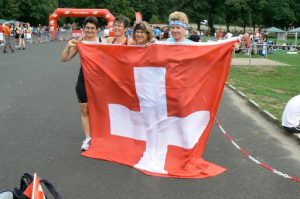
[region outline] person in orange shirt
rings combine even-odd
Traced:
[[[4,28],[4,32],[3,30],[4,34],[5,42],[4,41],[3,53],[7,53],[6,48],[8,45],[9,47],[10,48],[12,53],[14,52],[14,51],[12,43],[10,36],[10,24],[6,24]]]

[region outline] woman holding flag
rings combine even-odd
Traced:
[[[83,24],[84,28],[84,34],[78,39],[71,39],[66,46],[61,55],[61,60],[65,62],[66,62],[72,59],[78,52],[78,50],[76,46],[82,40],[94,42],[101,42],[101,40],[97,35],[98,31],[98,27],[99,27],[97,18],[93,17],[86,17]],[[81,111],[81,119],[84,133],[86,137],[84,141],[82,143],[81,150],[83,151],[87,150],[90,144],[91,139],[90,134],[89,114],[88,109],[88,103],[83,72],[81,67],[80,70],[76,86],[76,92]]]
[[[152,31],[150,26],[147,22],[143,21],[142,21],[134,24],[133,29],[133,40],[129,43],[132,45],[145,45],[148,43],[152,43],[156,41],[156,39],[155,39]]]
[[[167,39],[167,42],[182,42],[187,43],[194,42],[190,40],[185,38],[185,36],[188,26],[188,19],[186,14],[182,12],[176,11],[169,15],[169,22],[170,28],[171,38]]]
[[[123,16],[117,16],[115,20],[113,25],[113,29],[114,37],[109,37],[104,40],[104,43],[118,44],[121,45],[128,45],[130,42],[126,35],[127,29],[128,29],[130,25],[130,21],[127,17]]]

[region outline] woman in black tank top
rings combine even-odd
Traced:
[[[76,46],[81,40],[92,41],[101,42],[101,39],[97,37],[98,29],[98,22],[97,18],[93,17],[88,17],[84,19],[84,38],[83,36],[78,39],[71,39],[63,51],[61,55],[61,60],[64,61],[68,61],[72,59],[77,53],[78,51]],[[78,100],[80,105],[81,113],[81,119],[84,133],[86,138],[85,139],[82,143],[81,150],[84,151],[89,147],[91,139],[90,130],[89,120],[88,105],[88,101],[85,88],[84,77],[83,72],[81,67],[79,73],[79,74],[76,86],[76,92]]]
[[[114,37],[110,37],[106,38],[105,42],[108,43],[123,45],[127,45],[129,44],[129,40],[126,35],[127,30],[130,24],[130,22],[128,18],[123,16],[117,16],[113,24],[113,29]]]

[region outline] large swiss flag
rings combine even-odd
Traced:
[[[154,44],[148,47],[95,44],[80,43],[78,47],[85,78],[88,98],[92,140],[90,148],[83,155],[89,157],[107,160],[131,166],[147,174],[157,176],[185,178],[203,178],[217,175],[225,171],[225,169],[203,159],[202,157],[216,114],[230,66],[233,47],[236,40],[231,40],[224,42],[201,44],[172,44],[162,43]]]

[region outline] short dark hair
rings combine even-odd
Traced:
[[[83,24],[84,26],[85,27],[87,23],[91,23],[95,25],[97,29],[99,26],[98,19],[95,17],[86,17],[84,20]]]
[[[130,25],[130,21],[128,17],[122,16],[118,16],[116,17],[114,22],[124,23],[122,24],[124,24],[124,28],[128,28]]]

